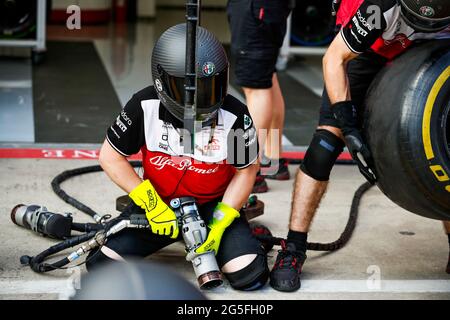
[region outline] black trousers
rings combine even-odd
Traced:
[[[125,229],[113,236],[107,241],[106,246],[124,258],[129,257],[146,257],[175,242],[182,240],[181,231],[178,239],[172,239],[166,236],[157,235],[146,229]],[[237,257],[248,254],[255,254],[266,255],[260,243],[253,235],[247,221],[242,217],[235,220],[224,232],[216,259],[220,268],[228,262]],[[213,211],[219,201],[213,201],[199,206],[199,212],[206,224],[212,219]],[[144,210],[134,204],[130,204],[121,214],[122,217],[127,217],[132,214],[145,214]],[[88,263],[88,267],[93,266],[92,261],[97,262],[102,262],[101,259],[91,259],[91,263]],[[95,255],[100,256],[94,251],[88,256],[88,260]]]
[[[231,59],[232,63],[235,68],[236,84],[243,87],[259,89],[266,89],[272,87],[272,78],[275,71],[275,67],[280,49],[282,45],[286,31],[287,18],[291,10],[289,0],[229,0],[227,8],[228,19],[231,31]]]

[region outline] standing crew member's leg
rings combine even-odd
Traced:
[[[249,110],[258,131],[260,150],[264,150],[268,143],[270,144],[266,154],[278,163],[281,152],[281,144],[277,141],[271,141],[272,130],[277,130],[273,133],[276,140],[281,136],[284,123],[284,103],[275,72],[275,67],[278,55],[286,30],[286,20],[290,10],[288,5],[289,1],[285,0],[277,1],[263,1],[229,0],[228,5],[228,16],[232,36],[231,43],[232,62],[235,67],[236,84],[243,88]],[[262,176],[258,175],[253,192],[267,192],[267,185]],[[288,168],[284,167],[282,178],[289,179]],[[277,171],[273,178],[281,177]]]
[[[327,187],[330,174],[336,160],[345,146],[341,131],[332,111],[331,106],[326,90],[324,90],[320,115],[319,125],[307,150],[305,158],[298,171],[294,187],[291,215],[287,242],[283,243],[282,250],[279,254],[271,273],[270,284],[276,289],[282,291],[296,291],[300,286],[300,274],[306,257],[307,243],[307,235],[314,216]],[[358,114],[362,116],[364,99],[371,82],[380,69],[385,65],[386,61],[380,57],[369,54],[364,54],[351,61],[348,66],[348,76],[350,84],[352,100],[359,109]]]
[[[278,180],[289,180],[290,176],[287,161],[281,157],[283,150],[282,145],[282,141],[285,118],[285,103],[279,83],[277,74],[275,72],[272,79],[273,85],[271,89],[272,95],[272,117],[265,146],[264,153],[266,160],[268,159],[269,170],[265,169],[264,172],[266,178]]]
[[[262,89],[243,87],[248,107],[256,128],[260,128],[258,137],[260,145],[260,149],[264,151],[266,157],[270,159],[279,159],[282,152],[282,139],[285,116],[285,105],[280,86],[279,85],[277,74],[273,72],[272,79],[272,85],[270,88]]]
[[[272,94],[272,98],[273,112],[270,127],[271,132],[275,133],[269,135],[265,144],[265,156],[270,159],[277,159],[281,156],[282,150],[282,140],[285,117],[285,102],[281,90],[278,79],[277,74],[275,73],[272,80],[273,85],[271,89]]]
[[[258,130],[258,139],[260,147],[260,150],[263,150],[269,135],[273,114],[273,95],[272,88],[258,89],[243,87],[246,98],[247,105],[249,109],[250,114],[254,122],[255,126]]]
[[[291,212],[291,217],[289,226],[290,230],[306,234],[309,230],[313,217],[326,190],[328,185],[329,175],[336,160],[342,151],[344,146],[342,134],[339,128],[331,126],[319,126],[309,147],[303,163],[297,174],[294,188]],[[306,252],[306,242],[301,241],[298,244],[302,250]]]

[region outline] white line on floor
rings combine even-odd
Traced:
[[[375,282],[363,280],[303,280],[299,293],[450,293],[450,280],[382,280],[379,282]],[[70,296],[74,289],[73,283],[68,278],[67,280],[41,281],[0,281],[0,295],[16,295],[39,294],[59,294],[60,297]],[[271,288],[267,286],[261,293],[267,293]]]
[[[28,88],[32,88],[32,81],[30,80],[22,80],[6,81],[2,80],[4,81],[0,81],[0,88],[5,89],[13,89]]]
[[[437,293],[445,293],[450,292],[450,280],[382,280],[378,282],[374,281],[358,280],[303,280],[301,292],[333,293],[337,293],[341,292],[346,293],[370,293],[374,292],[385,293],[428,293],[432,292]]]

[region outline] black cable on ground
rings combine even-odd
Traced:
[[[51,185],[53,190],[59,198],[81,211],[87,214],[93,218],[97,223],[101,221],[102,215],[100,215],[92,209],[68,194],[61,188],[61,184],[65,181],[73,177],[84,174],[103,171],[100,165],[94,165],[65,171],[58,175],[52,180]],[[131,161],[130,164],[134,167],[141,167],[143,162],[139,161]]]
[[[44,260],[48,257],[71,247],[73,247],[89,240],[95,236],[97,232],[92,230],[91,232],[75,237],[69,239],[54,245],[44,251],[33,257],[26,256],[22,256],[20,260],[23,265],[28,265],[35,271],[39,273],[44,272],[50,271],[61,267],[69,263],[67,257],[53,263],[44,263]]]
[[[87,233],[93,231],[98,231],[104,228],[103,225],[96,223],[77,223],[73,222],[72,225],[72,230],[84,233]]]
[[[350,239],[356,226],[357,219],[359,212],[359,207],[362,197],[373,185],[369,182],[365,182],[356,190],[354,194],[350,211],[346,226],[345,226],[344,230],[340,236],[336,241],[329,243],[321,244],[323,243],[308,243],[308,250],[321,251],[335,251],[340,249],[345,246]]]
[[[321,251],[335,251],[343,247],[349,240],[355,228],[359,210],[359,206],[361,199],[365,192],[369,190],[372,186],[368,181],[359,187],[354,194],[348,220],[343,232],[336,241],[329,243],[308,243],[308,250]],[[75,176],[95,172],[99,172],[104,170],[98,165],[91,166],[65,171],[54,178],[51,184],[54,191],[62,200],[89,215],[97,221],[101,216],[92,209],[66,193],[61,187],[61,183]],[[274,245],[280,245],[281,241],[285,239],[264,235],[258,235],[259,240]],[[133,161],[129,163],[134,167],[141,167],[142,163],[139,161]],[[354,164],[354,162],[346,161],[339,161],[343,164]]]
[[[359,212],[359,207],[362,197],[373,185],[368,182],[364,182],[355,192],[353,198],[351,207],[346,225],[343,232],[337,240],[333,242],[329,243],[308,243],[307,249],[315,251],[335,251],[340,249],[346,245],[350,239],[356,226],[357,219]],[[257,235],[256,237],[261,241],[269,246],[277,245],[281,245],[281,241],[286,240],[282,238],[265,235]]]
[[[75,176],[95,172],[99,172],[104,170],[98,165],[94,165],[65,171],[58,175],[52,180],[51,185],[53,190],[62,200],[92,217],[97,223],[72,223],[71,227],[73,231],[83,232],[83,234],[66,240],[52,246],[44,251],[33,257],[27,256],[22,256],[20,260],[23,265],[28,265],[37,273],[46,272],[61,268],[70,263],[69,259],[66,257],[52,263],[45,263],[44,260],[52,255],[90,240],[99,230],[106,229],[113,223],[117,222],[117,218],[105,222],[105,217],[111,215],[105,215],[101,216],[92,209],[68,194],[61,188],[61,183]],[[137,161],[133,161],[129,163],[134,167],[141,167],[143,162]]]

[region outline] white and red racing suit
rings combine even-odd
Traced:
[[[200,205],[222,197],[236,170],[244,168],[256,162],[258,155],[258,145],[256,131],[251,117],[246,106],[230,95],[226,96],[223,105],[219,110],[217,122],[214,128],[210,125],[202,128],[201,132],[197,132],[195,136],[195,155],[185,154],[182,141],[183,135],[181,130],[182,124],[167,111],[158,98],[154,87],[150,86],[135,94],[127,104],[107,132],[107,140],[114,149],[125,157],[141,151],[144,171],[143,178],[149,179],[163,200],[167,203],[173,198],[191,196],[195,198]]]

